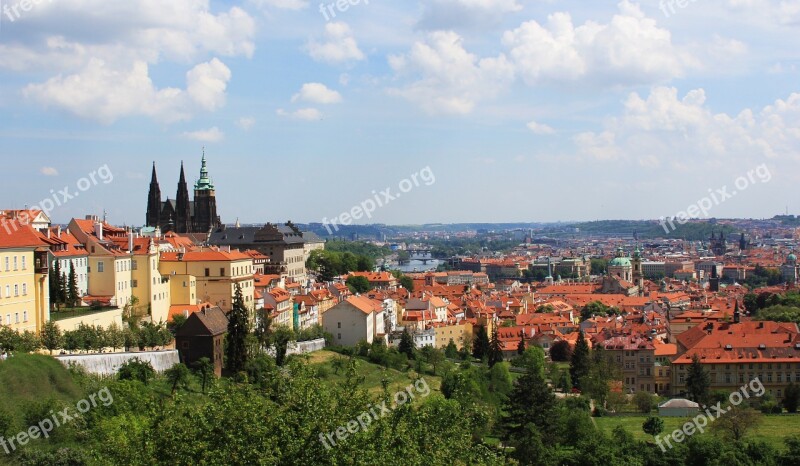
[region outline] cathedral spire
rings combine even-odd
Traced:
[[[191,232],[191,213],[189,196],[188,191],[188,186],[186,180],[183,162],[181,162],[181,168],[177,194],[176,197],[176,221],[175,225],[177,233],[187,233]]]
[[[154,227],[158,227],[160,222],[161,207],[162,207],[160,187],[158,183],[155,162],[153,162],[152,174],[148,196],[148,200],[146,216],[146,226]]]

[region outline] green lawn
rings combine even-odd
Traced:
[[[767,415],[762,417],[761,423],[752,433],[748,434],[748,438],[766,442],[777,448],[784,448],[783,438],[787,436],[800,433],[800,415]],[[626,429],[638,440],[652,441],[653,437],[642,432],[642,425],[648,417],[643,415],[636,416],[621,416],[593,418],[598,428],[607,434],[611,434],[612,430],[619,425]],[[663,436],[681,427],[688,420],[683,418],[677,418],[663,417],[664,423],[664,431]],[[707,430],[703,435],[710,435]]]
[[[416,371],[403,372],[392,369],[384,369],[383,367],[358,358],[358,375],[364,377],[363,385],[371,394],[378,395],[383,391],[381,381],[384,375],[389,379],[389,392],[393,394],[402,390],[416,380]],[[309,354],[309,362],[312,366],[325,367],[322,379],[325,383],[337,383],[345,380],[344,371],[340,370],[337,375],[332,364],[333,358],[347,358],[332,351],[323,350]],[[423,376],[432,392],[439,392],[441,385],[441,377],[430,375],[427,371]],[[440,374],[442,369],[437,368]]]

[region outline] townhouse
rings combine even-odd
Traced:
[[[383,309],[382,303],[364,296],[352,296],[329,309],[322,317],[324,331],[333,335],[334,345],[354,346],[363,340],[371,344],[378,336],[385,336]]]
[[[15,220],[8,220],[0,229],[0,323],[20,332],[25,331],[38,332],[50,318],[49,311],[48,253],[49,249],[48,244],[42,241],[40,234],[29,225]]]

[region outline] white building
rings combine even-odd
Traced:
[[[363,296],[352,296],[336,305],[324,313],[322,317],[324,331],[333,335],[333,341],[334,345],[354,346],[361,341],[365,341],[371,344],[376,337],[385,335],[385,324],[383,303]]]

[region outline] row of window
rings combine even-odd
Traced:
[[[4,298],[12,298],[12,289],[11,285],[6,285],[5,288]],[[16,297],[20,296],[20,285],[16,284],[13,287],[13,296]],[[27,296],[28,292],[27,288],[27,284],[23,283],[21,286],[22,296]]]
[[[7,273],[12,270],[12,262],[14,271],[23,270],[27,270],[26,256],[18,256],[14,255],[13,258],[13,263],[11,257],[7,256],[4,259],[4,265],[5,265],[4,269]]]
[[[9,314],[6,314],[5,321],[5,325],[11,325],[12,323],[12,316],[9,312]],[[14,315],[14,319],[13,323],[18,324],[20,323],[20,314],[21,313],[17,312]],[[28,322],[28,315],[27,311],[23,311],[22,314],[22,322]]]
[[[752,370],[756,369],[761,370],[765,369],[772,370],[774,365],[777,370],[787,369],[791,369],[793,364],[795,365],[795,369],[800,370],[800,363],[754,363],[747,364],[738,364],[738,370],[744,370],[746,365],[748,370]],[[727,370],[736,369],[737,364],[725,364],[725,369]],[[679,365],[679,370],[684,371],[687,367],[684,365]]]

